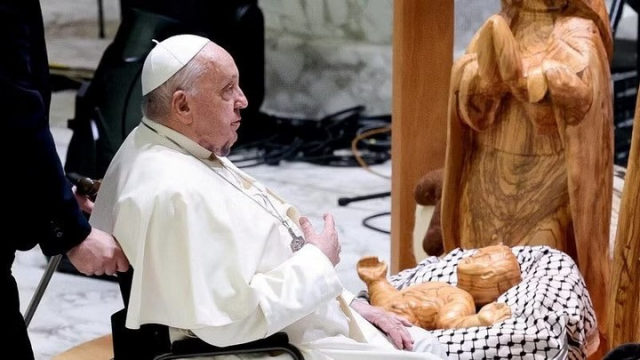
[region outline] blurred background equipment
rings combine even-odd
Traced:
[[[609,9],[610,22],[614,39],[614,52],[611,64],[611,76],[613,88],[614,132],[615,137],[614,164],[627,167],[629,154],[638,86],[639,82],[638,71],[640,67],[640,60],[638,42],[638,36],[634,39],[623,38],[619,36],[619,27],[625,7],[634,10],[638,16],[640,8],[640,0],[612,0]],[[640,35],[640,26],[636,26],[636,32]]]
[[[265,134],[265,124],[258,121],[259,110],[264,97],[264,24],[262,14],[255,0],[212,1],[202,0],[184,0],[179,2],[166,0],[121,0],[121,23],[113,41],[104,53],[91,79],[87,81],[75,78],[79,83],[74,118],[68,121],[68,127],[73,130],[65,164],[66,173],[75,173],[97,179],[101,178],[116,151],[132,129],[138,125],[142,116],[141,107],[142,98],[139,79],[145,58],[155,45],[150,39],[161,41],[173,35],[188,33],[204,36],[224,47],[234,58],[241,74],[240,85],[249,101],[249,106],[243,113],[243,126],[239,129],[241,141],[252,141]]]

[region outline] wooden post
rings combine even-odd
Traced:
[[[448,93],[451,69],[453,61],[454,17],[454,2],[446,0],[394,0],[393,37],[393,93],[392,116],[392,198],[391,221],[391,272],[396,273],[403,269],[415,266],[416,261],[413,254],[412,237],[416,204],[413,195],[413,190],[420,176],[431,170],[443,167],[445,155]]]
[[[636,106],[632,137],[631,147],[619,214],[611,277],[611,292],[609,302],[609,321],[607,334],[609,338],[609,344],[611,348],[630,342],[640,342],[640,167],[640,94]]]

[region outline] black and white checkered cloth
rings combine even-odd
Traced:
[[[597,327],[594,310],[582,276],[573,260],[566,254],[546,246],[520,246],[512,248],[513,253],[517,256],[522,275],[522,281],[499,297],[496,302],[509,304],[513,315],[510,319],[489,327],[473,327],[462,329],[434,330],[433,333],[445,347],[450,359],[586,359],[588,348],[598,344],[587,344],[587,339],[597,339]],[[416,267],[405,270],[389,278],[391,284],[400,289],[416,284],[432,281],[444,281],[453,285],[457,284],[457,265],[460,260],[474,254],[476,250],[456,249],[440,259],[432,256],[419,263]],[[359,298],[367,298],[366,290],[359,294]]]

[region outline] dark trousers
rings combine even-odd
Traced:
[[[5,334],[0,338],[3,344],[2,349],[9,349],[16,355],[11,357],[18,360],[34,360],[34,356],[30,341],[28,336],[26,324],[23,316],[20,312],[20,307],[18,287],[16,281],[11,272],[11,267],[15,258],[15,252],[9,253],[4,249],[1,250],[6,254],[2,254],[4,271],[3,279],[0,292],[5,300],[5,306],[0,306],[3,321],[3,325],[6,324],[6,329]]]

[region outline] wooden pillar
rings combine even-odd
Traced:
[[[640,342],[640,91],[639,93],[635,113],[632,136],[631,148],[622,196],[617,229],[611,278],[611,291],[609,301],[609,321],[607,334],[609,338],[609,344],[611,348],[630,342]]]
[[[416,203],[413,197],[413,190],[418,179],[428,171],[444,166],[446,135],[446,119],[450,74],[453,60],[454,18],[454,2],[449,0],[394,0],[393,37],[393,76],[392,132],[391,261],[391,272],[396,273],[403,269],[415,266],[412,244],[412,235]]]

